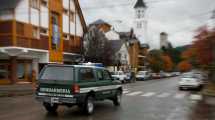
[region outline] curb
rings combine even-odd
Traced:
[[[5,97],[15,97],[20,96],[33,95],[34,94],[33,90],[32,92],[27,92],[23,93],[25,92],[21,93],[0,93],[0,98]]]

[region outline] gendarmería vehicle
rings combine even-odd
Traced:
[[[109,71],[102,67],[89,66],[79,65],[46,65],[40,73],[38,81],[38,86],[36,90],[36,99],[41,102],[48,112],[56,112],[59,105],[65,105],[71,108],[73,105],[77,105],[87,114],[92,114],[94,110],[94,102],[107,99],[112,100],[115,106],[119,106],[121,102],[122,94],[123,89],[120,81],[112,79],[111,75],[110,75]]]

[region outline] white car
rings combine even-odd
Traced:
[[[127,78],[127,75],[122,71],[116,71],[114,72],[110,72],[112,73],[112,77],[118,79],[116,80],[120,80],[122,83],[126,83],[125,82]]]
[[[179,82],[179,88],[180,90],[185,89],[191,88],[194,89],[200,89],[202,85],[200,80],[191,74],[192,75],[186,75],[182,76]]]
[[[146,80],[150,78],[151,76],[148,71],[139,71],[136,76],[136,79],[139,80]]]

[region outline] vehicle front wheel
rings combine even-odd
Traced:
[[[57,111],[58,105],[56,104],[45,103],[44,101],[43,105],[47,111],[51,113],[55,113]]]
[[[83,109],[85,113],[89,115],[93,114],[94,110],[94,98],[90,96],[89,95],[86,99],[83,107],[85,107]]]
[[[122,97],[122,92],[119,90],[117,90],[116,94],[113,99],[113,104],[116,106],[120,106]]]

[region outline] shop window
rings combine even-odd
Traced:
[[[39,39],[40,37],[40,35],[39,32],[40,34],[39,29],[38,27],[33,27],[33,29],[32,34],[33,38]]]
[[[24,64],[20,63],[19,63],[17,67],[17,75],[18,79],[24,79],[25,77],[25,68]]]
[[[8,79],[9,74],[8,67],[7,65],[0,65],[0,80],[4,79]]]
[[[31,0],[31,7],[34,8],[39,9],[39,0]]]

